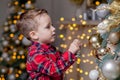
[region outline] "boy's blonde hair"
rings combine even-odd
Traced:
[[[32,9],[34,10],[29,10],[21,14],[20,19],[18,20],[16,25],[18,29],[26,38],[31,39],[29,35],[29,32],[33,30],[37,30],[38,26],[38,23],[36,19],[35,18],[36,16],[41,15],[45,13],[49,14],[48,13],[45,9]]]

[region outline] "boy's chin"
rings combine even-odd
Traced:
[[[51,43],[55,41],[55,39],[53,39],[50,41]]]

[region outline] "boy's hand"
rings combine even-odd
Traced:
[[[75,39],[70,45],[69,49],[67,50],[75,54],[75,53],[80,49],[81,45],[80,41],[77,39]]]

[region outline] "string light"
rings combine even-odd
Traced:
[[[97,1],[95,2],[96,6],[100,5],[100,3],[101,2]]]
[[[62,17],[61,16],[60,21],[64,21],[64,17]]]
[[[76,21],[76,19],[74,18],[72,18],[72,21]]]

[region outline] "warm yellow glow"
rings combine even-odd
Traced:
[[[67,69],[65,73],[68,74],[69,74],[68,70]]]
[[[81,35],[85,37],[87,35],[84,33]]]
[[[79,15],[79,18],[82,18],[82,15]]]
[[[80,71],[79,67],[78,69],[77,67],[77,71]]]
[[[4,76],[1,80],[5,80]]]
[[[85,45],[84,43],[83,47],[87,47],[86,43]]]
[[[63,48],[67,48],[67,45],[65,44],[64,43]]]
[[[13,52],[14,57],[17,53],[15,52]]]
[[[97,6],[101,4],[99,3],[101,2],[97,1],[95,3]]]
[[[13,38],[14,36],[13,32],[12,34],[11,32],[10,37]]]
[[[62,30],[64,26],[62,23],[59,28],[59,30]]]
[[[18,39],[21,40],[22,40],[24,36],[22,35],[23,34],[19,35]]]
[[[73,72],[73,70],[71,69],[69,69],[69,72]]]
[[[77,61],[76,63],[79,64],[81,63]]]
[[[10,48],[13,49],[14,48],[11,44]]]
[[[82,55],[83,59],[85,56],[83,53]]]
[[[72,64],[70,67],[71,68],[73,68]]]
[[[22,3],[21,7],[25,7],[24,3],[23,5]]]
[[[16,59],[16,56],[12,56],[12,59]]]
[[[18,70],[18,73],[21,74],[23,72],[20,70]]]
[[[78,31],[78,27],[76,27],[75,30]]]
[[[26,2],[29,4],[31,4],[31,1]]]
[[[83,60],[83,63],[86,63],[86,60]]]
[[[16,24],[17,22],[17,20],[14,20],[13,23]]]
[[[60,38],[64,38],[64,35],[62,34],[59,35]]]
[[[20,56],[17,56],[17,59],[20,59]]]
[[[82,60],[79,58],[76,60],[80,62]]]
[[[80,70],[81,75],[83,72],[83,70]]]
[[[90,60],[90,64],[93,64],[95,62],[91,61]]]
[[[24,13],[25,11],[26,10],[22,9],[21,12]]]
[[[64,17],[62,17],[61,16],[60,21],[64,21]]]
[[[91,37],[89,36],[85,37],[88,39]]]
[[[23,55],[20,57],[23,59],[25,59],[25,56]]]
[[[68,29],[72,30],[75,28],[71,27]]]
[[[15,74],[16,77],[19,77],[19,74]]]
[[[63,41],[67,40],[65,39],[67,38],[63,38]]]
[[[80,35],[77,35],[77,38],[80,38]]]
[[[17,4],[20,2],[16,1],[14,3],[15,5],[19,5]]]
[[[25,69],[26,66],[25,63],[20,63],[20,67],[21,69]]]
[[[73,38],[70,36],[68,36],[68,40],[71,40]]]
[[[72,34],[73,35],[76,33],[73,31]]]
[[[70,78],[70,80],[75,80],[72,78]]]
[[[83,76],[82,78],[81,76],[80,80],[84,80]]]
[[[79,38],[84,39],[84,37],[82,36]]]
[[[88,75],[88,72],[85,72],[85,75]]]
[[[91,33],[93,31],[89,29],[88,32]]]
[[[76,27],[78,25],[74,23],[73,26],[74,27]]]
[[[82,25],[86,25],[86,21],[82,21]]]
[[[64,45],[65,44],[60,44],[60,48],[61,46],[63,49]]]
[[[3,59],[2,56],[1,58],[0,56],[0,63]]]
[[[13,24],[12,23],[11,19],[10,21],[8,21],[9,24]]]
[[[89,59],[87,59],[86,62],[89,62]]]
[[[17,18],[18,20],[20,17],[20,15],[18,15]]]
[[[72,17],[72,21],[75,21],[77,19],[73,18]]]

